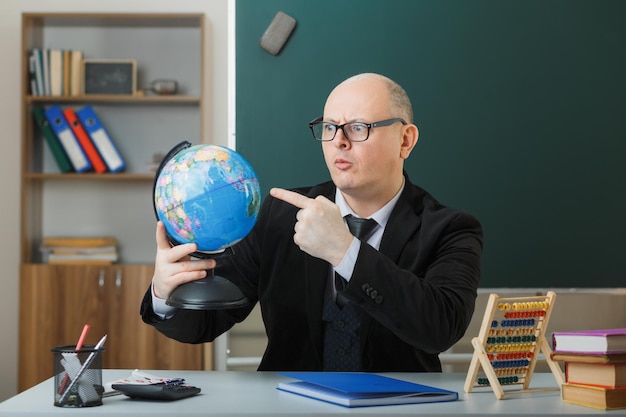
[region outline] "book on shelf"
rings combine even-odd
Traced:
[[[458,399],[458,393],[443,389],[405,381],[394,378],[367,373],[329,372],[285,372],[280,374],[300,381],[293,382],[279,382],[277,389],[283,391],[347,407],[357,407],[454,401]]]
[[[44,93],[42,94],[45,96],[50,96],[50,74],[49,53],[49,49],[41,49],[42,61],[43,88]]]
[[[565,382],[580,385],[592,385],[607,388],[622,388],[626,389],[626,363],[602,364],[598,364],[578,362],[565,362]]]
[[[49,123],[63,147],[70,160],[75,171],[81,173],[90,170],[92,167],[90,162],[64,116],[61,107],[57,105],[54,105],[47,108],[44,112]]]
[[[114,142],[105,128],[94,110],[89,104],[75,112],[84,128],[90,136],[95,146],[105,163],[109,171],[113,173],[122,171],[126,168],[126,164]]]
[[[83,55],[82,51],[78,50],[72,50],[70,56],[70,82],[69,95],[73,96],[77,96],[81,95],[82,91],[82,67]]]
[[[568,331],[554,332],[552,336],[553,348],[553,352],[570,352],[600,354],[613,353],[626,353],[626,328],[613,328],[611,329],[585,330],[577,331]]]
[[[71,59],[71,50],[64,50],[63,53],[63,90],[62,95],[68,97],[66,96],[70,96],[70,73],[71,65],[70,67]]]
[[[84,237],[62,236],[49,236],[47,237],[43,237],[41,245],[43,247],[51,248],[55,247],[74,248],[91,248],[100,247],[117,246],[117,240],[115,237],[103,236]]]
[[[95,146],[91,138],[80,122],[76,113],[72,107],[68,107],[63,110],[63,114],[87,157],[96,173],[106,173],[107,167]]]
[[[87,247],[46,247],[42,246],[41,251],[47,253],[57,255],[95,255],[102,254],[106,255],[111,254],[116,252],[116,246],[109,246]]]
[[[29,85],[31,96],[39,96],[38,85],[37,87],[36,70],[36,51],[32,49],[29,53],[28,58]]]
[[[32,50],[33,56],[35,76],[35,82],[37,89],[37,96],[42,96],[46,95],[45,93],[45,89],[43,71],[43,52],[41,48],[36,48]]]
[[[48,264],[53,265],[91,265],[106,266],[114,264],[111,260],[93,259],[52,259],[47,261]]]
[[[45,114],[43,108],[36,106],[32,110],[36,125],[42,133],[47,144],[56,162],[59,169],[62,173],[71,172],[73,169],[71,162],[57,136],[51,127]]]
[[[95,264],[110,264],[118,260],[117,241],[115,237],[43,237],[40,248],[43,256],[43,261],[52,264],[84,263]]]
[[[50,96],[61,96],[63,93],[63,51],[59,49],[51,49],[49,50],[50,92]]]
[[[81,246],[68,244],[68,246],[50,245],[42,244],[40,248],[42,252],[48,253],[65,255],[72,254],[76,255],[83,254],[91,254],[110,253],[116,251],[116,245],[112,243],[109,245],[87,246]]]
[[[56,253],[48,253],[44,260],[47,259],[47,263],[53,264],[66,263],[87,263],[110,264],[118,260],[118,256],[117,251],[108,251],[110,252],[78,253],[74,254],[68,253],[64,254]]]
[[[570,383],[562,384],[561,392],[563,401],[573,404],[608,410],[626,408],[626,388],[606,388],[587,385],[581,385]]]

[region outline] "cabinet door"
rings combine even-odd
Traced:
[[[106,267],[96,266],[67,266],[35,264],[22,265],[22,277],[20,293],[19,391],[23,390],[53,376],[53,364],[51,348],[58,345],[71,345],[76,344],[85,323],[89,323],[91,327],[85,344],[94,344],[106,331],[106,319],[102,309],[106,295],[103,278],[107,274]]]
[[[109,296],[107,306],[109,323],[108,327],[107,350],[105,356],[105,367],[127,369],[143,369],[198,370],[203,369],[203,352],[202,345],[185,344],[166,337],[156,331],[153,327],[143,323],[139,314],[140,303],[150,284],[153,273],[153,265],[116,265],[111,268],[109,276]]]
[[[153,327],[143,323],[139,315],[140,302],[151,281],[153,270],[153,265],[124,265],[106,266],[27,264],[22,266],[22,278],[20,294],[20,328],[19,391],[24,390],[52,376],[53,372],[52,347],[59,345],[75,345],[85,323],[91,326],[84,344],[95,344],[106,333],[107,339],[103,356],[103,368],[156,370],[160,369],[183,370],[203,370],[203,354],[211,354],[210,348],[205,349],[200,345],[183,344],[160,334]]]

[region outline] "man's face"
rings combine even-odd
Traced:
[[[343,193],[356,198],[372,198],[388,194],[392,196],[398,191],[402,176],[403,162],[407,155],[403,157],[401,151],[405,126],[399,122],[389,126],[370,129],[369,138],[363,142],[349,142],[339,128],[333,141],[322,142],[324,158],[333,181]],[[403,116],[391,113],[388,93],[383,82],[377,79],[364,78],[341,83],[328,97],[324,111],[323,121],[339,124],[354,122],[372,123],[391,118]]]

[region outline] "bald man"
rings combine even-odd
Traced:
[[[257,223],[251,233],[235,247],[235,255],[218,261],[193,259],[188,256],[197,250],[195,243],[170,247],[162,223],[156,227],[157,250],[153,280],[142,302],[141,313],[143,320],[171,338],[188,343],[209,342],[248,316],[256,303],[260,303],[268,344],[258,370],[403,372],[442,371],[438,354],[448,349],[463,336],[472,316],[479,283],[483,236],[480,223],[471,215],[442,205],[427,192],[410,181],[403,167],[418,141],[418,130],[413,121],[412,106],[406,93],[397,83],[382,75],[367,73],[351,77],[333,89],[327,99],[322,116],[309,123],[314,140],[320,141],[326,165],[332,181],[293,190],[274,188],[264,201]],[[236,284],[251,302],[249,306],[230,310],[206,311],[177,309],[166,305],[164,300],[180,284],[205,277],[208,269],[213,269]],[[367,229],[363,236],[356,228]]]

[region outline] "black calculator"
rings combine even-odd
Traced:
[[[199,393],[201,389],[197,387],[188,385],[180,384],[113,384],[111,388],[122,393],[131,398],[167,401],[177,400],[190,397]]]

